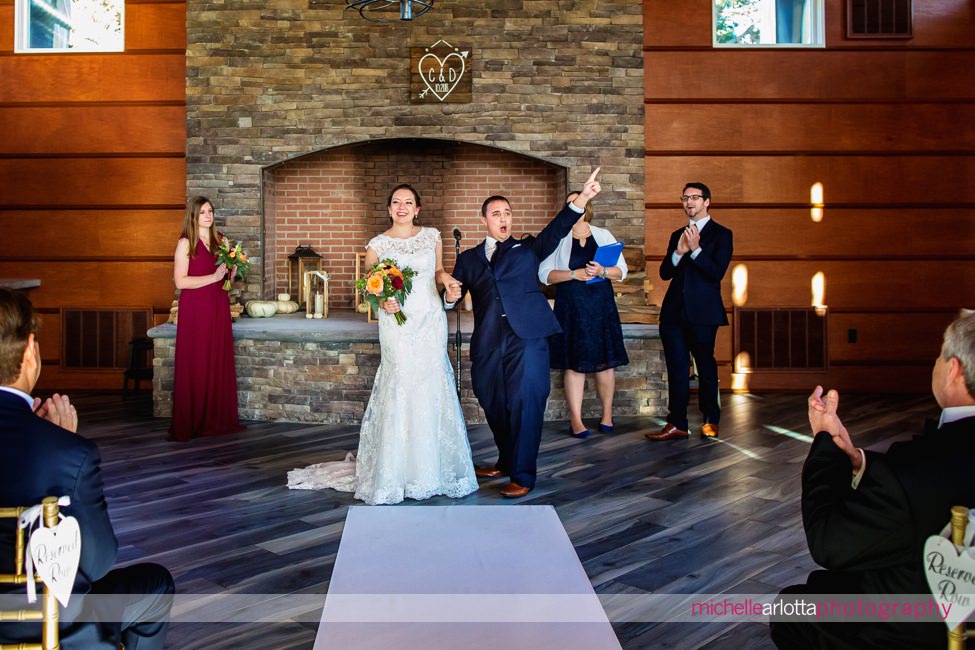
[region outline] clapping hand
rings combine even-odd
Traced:
[[[854,446],[847,430],[837,415],[839,396],[836,390],[829,390],[824,401],[822,386],[817,386],[808,399],[808,416],[813,433],[824,431],[830,434],[835,444],[849,457],[854,471],[858,471],[861,465],[861,458],[860,453]]]
[[[684,255],[697,249],[700,245],[700,234],[696,226],[689,225],[684,228],[679,239],[676,250],[679,255]]]
[[[36,414],[46,420],[69,431],[73,432],[77,432],[78,420],[76,408],[71,404],[67,395],[60,395],[55,393],[52,397],[43,402],[39,398],[35,398],[33,406]]]
[[[686,237],[687,246],[690,252],[696,251],[700,244],[700,232],[696,225],[689,225],[685,230],[684,236]]]

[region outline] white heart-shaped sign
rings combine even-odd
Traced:
[[[50,528],[38,527],[30,536],[29,549],[37,574],[46,586],[50,589],[62,606],[67,607],[71,594],[80,561],[81,543],[81,534],[77,520],[73,517],[66,517],[59,522],[57,526]]]
[[[449,54],[442,59],[437,55],[429,53],[420,58],[418,65],[418,71],[426,86],[440,101],[444,101],[460,82],[466,69],[465,58],[460,54],[455,52]],[[459,62],[459,69],[447,67],[447,63],[454,56]]]
[[[975,609],[975,559],[970,548],[964,549],[959,553],[953,543],[944,537],[935,535],[927,538],[924,548],[924,570],[931,591],[941,608],[948,629],[952,630],[967,619]]]

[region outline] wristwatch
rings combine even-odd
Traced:
[[[605,267],[604,266],[601,273],[601,277],[605,279],[608,277],[608,269]]]

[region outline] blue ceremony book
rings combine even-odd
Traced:
[[[602,266],[607,268],[617,266],[619,259],[624,246],[622,242],[615,242],[615,243],[599,246],[594,256],[594,261]],[[605,281],[605,278],[597,276],[586,281],[587,284]]]

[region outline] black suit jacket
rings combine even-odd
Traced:
[[[839,576],[835,583],[844,586],[848,593],[883,594],[930,594],[923,570],[923,546],[928,536],[940,533],[949,520],[951,506],[975,507],[975,483],[972,479],[972,463],[975,458],[975,416],[944,425],[940,431],[933,427],[909,441],[892,444],[886,454],[867,451],[866,470],[856,491],[851,488],[851,468],[846,456],[824,431],[816,435],[802,472],[802,514],[809,549],[814,561]],[[877,640],[879,646],[893,647],[907,635],[939,645],[944,643],[946,628],[943,624],[912,624],[873,626],[867,631],[878,639],[891,633],[890,644]]]
[[[537,281],[539,263],[555,250],[562,238],[568,234],[581,215],[566,205],[537,236],[526,236],[520,239],[510,238],[498,246],[491,266],[485,257],[485,241],[458,255],[452,276],[462,283],[462,291],[472,293],[475,324],[471,339],[471,358],[476,359],[487,349],[499,346],[502,334],[501,315],[505,315],[510,326],[517,336],[524,339],[545,337],[562,331]]]
[[[685,319],[694,325],[727,325],[728,321],[721,295],[721,282],[728,268],[733,252],[733,236],[731,230],[719,224],[712,217],[700,232],[700,245],[702,252],[693,260],[690,253],[683,255],[676,268],[672,262],[672,255],[676,250],[683,228],[678,229],[671,234],[666,254],[661,263],[659,272],[661,279],[671,281],[661,306],[660,321],[676,322]]]
[[[105,575],[116,561],[117,543],[109,517],[100,469],[100,454],[94,443],[38,417],[21,397],[5,391],[0,392],[0,505],[7,507],[36,505],[46,496],[70,496],[71,505],[62,509],[62,513],[77,518],[81,532],[81,555],[74,593],[87,594],[92,583]],[[14,529],[6,524],[13,520],[4,520],[0,529],[0,572],[13,572]]]

